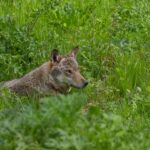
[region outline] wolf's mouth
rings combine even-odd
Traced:
[[[79,89],[85,88],[88,84],[90,82],[86,81],[81,85],[72,85],[72,87]]]

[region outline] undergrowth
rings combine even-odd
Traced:
[[[150,28],[150,4],[149,0],[143,0],[139,1],[133,0],[114,0],[110,1],[102,0],[93,1],[89,0],[64,1],[58,0],[23,0],[18,1],[8,0],[0,0],[0,81],[8,80],[22,76],[49,59],[50,53],[53,48],[58,48],[62,55],[66,53],[72,48],[78,45],[80,46],[80,52],[77,58],[80,65],[81,71],[90,82],[88,86],[83,90],[78,90],[72,89],[67,96],[62,95],[45,97],[38,99],[35,97],[19,97],[4,89],[0,94],[0,149],[5,150],[47,150],[51,149],[58,150],[98,150],[102,149],[125,150],[148,150],[150,146],[149,137],[150,123],[150,82],[149,78],[150,74],[150,36],[149,32]]]

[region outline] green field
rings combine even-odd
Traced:
[[[0,150],[150,150],[150,0],[76,0],[74,1],[64,0],[0,0],[0,81],[8,80],[22,76],[49,59],[52,48],[59,48],[61,55],[66,53],[79,44],[80,50],[77,58],[80,65],[82,74],[91,82],[85,89],[81,90],[72,89],[67,96],[61,95],[40,98],[40,104],[38,103],[39,99],[32,97],[20,97],[13,95],[7,90],[2,90],[0,97]]]

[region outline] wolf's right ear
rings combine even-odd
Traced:
[[[59,62],[60,61],[60,57],[59,52],[57,49],[53,49],[51,53],[51,61],[54,62]]]
[[[79,46],[75,46],[77,47],[74,47],[71,51],[70,55],[74,57],[76,57],[77,54],[79,50]]]

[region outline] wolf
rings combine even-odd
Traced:
[[[69,88],[72,87],[79,89],[86,87],[88,85],[88,81],[81,75],[79,68],[79,66],[76,59],[77,54],[79,50],[79,47],[76,47],[71,50],[71,52],[65,55],[60,55],[58,50],[54,49],[52,50],[50,60],[20,78],[7,81],[4,82],[3,87],[5,87],[9,89],[14,93],[18,95],[29,96],[35,94],[50,95],[62,93],[60,94],[66,94]]]

